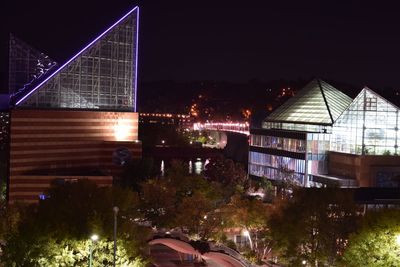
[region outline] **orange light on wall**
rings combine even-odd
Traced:
[[[121,119],[120,119],[116,125],[114,127],[114,133],[116,141],[127,141],[129,136],[130,136],[130,131],[132,130],[132,126],[129,125],[125,120]]]

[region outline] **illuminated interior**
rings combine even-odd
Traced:
[[[264,120],[263,124],[264,134],[255,132],[250,135],[249,173],[254,176],[277,180],[290,173],[295,181],[301,182],[306,177],[303,184],[307,187],[309,178],[315,175],[328,175],[328,150],[356,155],[398,155],[399,123],[399,108],[368,88],[364,88],[354,100],[328,84],[320,80],[314,80]],[[296,132],[305,135],[302,140]]]
[[[319,79],[314,79],[309,83],[299,92],[266,118],[261,127],[266,130],[264,134],[251,134],[250,138],[249,171],[250,175],[276,180],[280,180],[287,176],[294,181],[307,187],[309,180],[304,178],[314,174],[324,174],[328,172],[327,161],[327,152],[330,147],[330,141],[332,129],[335,122],[350,104],[352,99],[337,89],[325,82]],[[293,135],[292,132],[300,132],[304,135]]]
[[[362,155],[394,155],[399,153],[398,149],[399,127],[398,117],[399,109],[394,105],[368,88],[364,88],[340,117],[334,125],[331,139],[330,148],[333,151]]]

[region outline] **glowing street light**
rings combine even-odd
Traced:
[[[91,239],[94,243],[95,242],[98,240],[99,236],[97,234],[93,234],[91,237]]]
[[[400,234],[397,234],[395,238],[395,241],[398,246],[400,246]]]
[[[99,238],[100,237],[96,234],[93,234],[90,238],[92,242],[91,242],[90,246],[89,255],[89,267],[92,267],[93,255],[93,248],[94,244]]]
[[[243,235],[247,237],[250,237],[250,234],[248,230],[243,230]]]

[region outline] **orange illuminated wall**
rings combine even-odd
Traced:
[[[48,175],[61,170],[78,169],[99,169],[106,175],[115,174],[119,168],[113,161],[113,153],[116,149],[124,147],[129,150],[134,158],[141,158],[141,144],[138,140],[138,113],[126,112],[82,111],[60,110],[34,110],[16,109],[11,111],[10,140],[10,164],[9,197],[10,201],[18,199],[22,200],[37,199],[37,190],[33,190],[32,185],[35,184],[35,179],[20,179],[16,177],[30,175]]]

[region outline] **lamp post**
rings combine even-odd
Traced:
[[[247,237],[249,241],[251,250],[253,250],[253,245],[252,240],[250,234],[250,232],[246,229],[243,230],[243,235]]]
[[[94,244],[98,239],[99,238],[97,234],[93,234],[90,238],[92,242],[91,242],[90,246],[89,257],[89,267],[92,267],[92,259],[93,261],[92,257],[93,259],[92,253],[93,255],[93,248]]]
[[[114,241],[113,256],[113,266],[115,267],[116,265],[116,260],[117,242],[117,215],[119,211],[119,208],[116,206],[113,207],[114,215],[114,233],[113,237]]]

